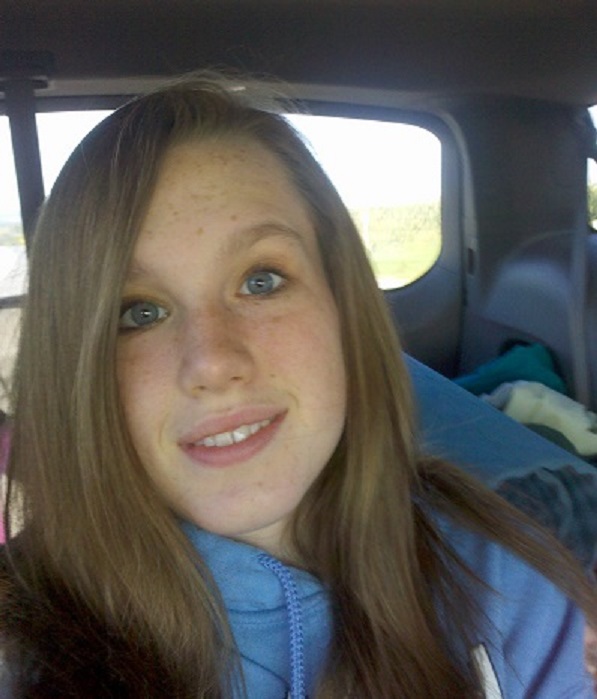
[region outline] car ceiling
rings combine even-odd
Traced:
[[[587,105],[597,103],[597,2],[590,0],[254,0],[3,0],[0,7],[0,77],[7,79],[38,74],[50,78],[46,96],[76,94],[85,81],[85,89],[107,94],[121,92],[126,78],[160,78],[202,67],[229,66],[252,73],[273,75],[293,83],[391,90],[429,100],[457,95],[504,94]]]

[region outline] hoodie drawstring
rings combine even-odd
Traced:
[[[258,559],[261,565],[274,573],[279,580],[283,590],[288,615],[289,629],[291,673],[290,682],[290,699],[306,699],[304,657],[304,642],[301,606],[295,582],[289,570],[279,561],[266,554],[259,554]]]

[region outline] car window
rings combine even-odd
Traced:
[[[18,196],[17,184],[13,158],[8,119],[6,116],[0,116],[0,291],[0,409],[7,411],[7,399],[8,379],[10,375],[17,344],[20,310],[14,306],[14,298],[24,293],[26,282],[26,259]]]
[[[293,125],[303,134],[348,207],[363,238],[381,288],[386,289],[402,287],[414,281],[427,272],[438,258],[441,246],[441,142],[429,130],[410,124],[301,114],[287,116]],[[13,300],[26,292],[26,257],[8,122],[7,117],[0,117],[0,185],[3,196],[0,200],[0,378],[9,376],[16,351],[19,315],[18,303]],[[38,113],[36,117],[45,192],[49,192],[60,170],[77,143],[110,112],[103,110]],[[0,408],[3,402],[0,384]]]
[[[441,248],[441,142],[432,132],[416,125],[360,119],[305,115],[291,115],[290,120],[305,136],[351,213],[361,233],[381,288],[386,289],[402,287],[416,280],[430,269],[437,259]]]
[[[36,117],[43,176],[46,192],[49,192],[62,167],[70,154],[87,133],[102,120],[111,113],[111,110],[89,110],[81,111],[38,113]]]
[[[16,175],[13,160],[8,117],[0,115],[0,190],[3,194],[0,198],[0,298],[17,295],[23,293],[24,283],[24,241],[21,222]]]
[[[589,159],[588,162],[587,172],[588,180],[588,214],[589,222],[593,229],[597,230],[597,162],[593,159]],[[597,128],[597,106],[596,106],[589,110],[596,128]]]
[[[293,125],[303,134],[349,208],[363,238],[381,288],[386,289],[402,287],[414,281],[427,272],[438,258],[441,246],[441,142],[429,130],[410,124],[301,114],[287,116]],[[0,118],[0,160],[2,167],[0,184],[3,194],[0,204],[0,305],[0,352],[0,377],[9,376],[16,350],[20,310],[10,300],[26,292],[26,258],[7,116]],[[103,110],[38,113],[36,118],[45,191],[49,192],[60,170],[77,143],[110,112]]]
[[[304,135],[346,203],[363,237],[381,288],[398,288],[412,282],[429,270],[438,257],[441,246],[441,142],[428,130],[415,125],[360,119],[306,115],[289,115],[290,122]],[[3,173],[4,208],[0,212],[0,243],[4,248],[0,271],[0,296],[22,293],[25,276],[23,242],[7,119],[3,117],[0,149],[3,162],[11,164]],[[41,113],[37,115],[37,121],[44,185],[48,192],[71,151],[86,133],[110,112],[104,111]]]
[[[0,300],[20,295],[26,292],[26,257],[17,186],[8,119],[6,116],[0,116],[0,190],[2,194],[0,201]],[[41,158],[43,179],[46,192],[50,190],[61,168],[72,150],[91,128],[110,112],[104,111],[41,113],[36,116]]]
[[[27,279],[27,262],[8,119],[4,115],[0,119],[0,187],[2,194],[0,201],[0,409],[7,411],[9,383],[17,347],[20,316],[19,297],[26,293]],[[68,155],[85,134],[109,112],[91,111],[71,113],[41,113],[36,116],[42,166],[42,172],[45,190],[49,191]]]

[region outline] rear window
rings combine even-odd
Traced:
[[[441,143],[433,133],[416,125],[360,119],[307,115],[289,115],[289,119],[307,140],[349,209],[362,236],[381,288],[386,289],[398,288],[411,283],[426,273],[438,258],[441,247]],[[0,378],[10,376],[18,341],[19,313],[19,297],[27,291],[27,265],[8,118],[0,115],[0,187],[3,195],[0,199]],[[61,168],[76,145],[110,111],[90,111],[38,113],[36,117],[45,191],[49,192]],[[0,408],[5,406],[5,396],[0,382]]]
[[[25,264],[24,243],[20,214],[17,183],[13,159],[8,117],[0,115],[0,190],[3,194],[0,198],[0,298],[18,295],[23,293],[25,280],[24,275]]]
[[[6,412],[7,404],[8,382],[11,372],[17,345],[20,315],[18,297],[25,292],[26,280],[26,258],[18,198],[18,193],[9,128],[8,117],[0,115],[0,202],[0,409]]]
[[[0,303],[8,298],[24,294],[26,290],[26,259],[18,193],[8,118],[1,115],[0,120],[0,190],[2,194],[0,201]],[[46,193],[50,190],[60,170],[71,152],[79,141],[103,118],[110,112],[104,111],[87,111],[82,112],[42,113],[36,115],[42,166],[42,174]]]
[[[438,258],[441,247],[441,142],[433,133],[416,125],[360,119],[306,115],[290,115],[289,120],[304,135],[350,211],[362,236],[381,288],[398,288],[411,283],[427,272]],[[0,298],[23,293],[26,275],[23,239],[7,118],[3,116],[0,125],[0,155],[3,165],[1,186],[4,194],[0,211]],[[37,120],[44,184],[47,193],[73,148],[101,119],[108,115],[108,111],[41,113],[37,115]]]
[[[0,201],[0,409],[7,411],[9,385],[17,349],[20,318],[20,297],[27,292],[27,262],[10,134],[8,117],[0,116],[0,190],[2,194]],[[69,113],[41,113],[36,116],[45,190],[49,191],[68,156],[75,146],[93,126],[110,112],[88,111]]]
[[[588,180],[588,214],[589,222],[593,229],[597,230],[597,162],[593,159],[589,159],[588,162],[587,172]],[[589,110],[596,128],[597,128],[597,106],[596,106]],[[597,142],[596,144],[596,152],[597,150]]]
[[[289,119],[306,137],[323,167],[338,190],[357,225],[369,254],[380,288],[387,289],[402,287],[413,282],[427,272],[437,260],[441,249],[441,142],[432,132],[415,125],[393,122],[293,114]]]

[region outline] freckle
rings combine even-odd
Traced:
[[[230,216],[230,220],[233,221],[239,220],[238,219],[238,215],[234,214]]]
[[[204,233],[204,229],[203,227],[199,227],[195,232],[198,237]]]

